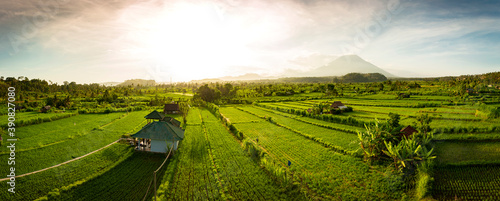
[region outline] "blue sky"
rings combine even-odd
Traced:
[[[0,76],[9,76],[47,79],[54,82],[73,81],[84,83],[116,81],[138,78],[161,81],[180,81],[255,73],[272,76],[319,67],[344,54],[355,54],[395,75],[408,77],[423,76],[438,76],[485,73],[500,70],[500,1],[490,1],[390,0],[384,1],[297,1],[289,0],[267,1],[218,0],[210,1],[144,1],[132,0],[105,2],[95,0],[83,1],[48,0],[42,2],[33,0],[20,2],[0,2]]]

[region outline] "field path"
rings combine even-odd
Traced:
[[[66,164],[80,159],[95,153],[99,151],[112,145],[113,144],[117,143],[121,138],[107,145],[96,150],[79,157],[72,159],[56,165],[50,167],[35,171],[27,173],[20,175],[15,176],[15,178],[23,177],[29,175],[44,171],[60,166]],[[0,179],[0,181],[5,181],[11,179],[8,177],[6,178],[4,178]]]

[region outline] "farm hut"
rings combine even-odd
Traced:
[[[172,123],[163,121],[153,121],[145,126],[139,131],[131,136],[132,137],[142,139],[140,144],[138,143],[137,149],[140,150],[155,152],[166,153],[168,152],[168,147],[172,147],[176,151],[180,140],[183,140],[184,136],[184,131],[178,127],[174,126]]]
[[[334,109],[339,109],[343,110],[341,109],[345,109],[348,107],[346,106],[342,103],[340,102],[342,101],[334,101],[330,107]]]
[[[48,112],[51,108],[51,106],[49,105],[47,105],[41,108],[41,112],[44,113]]]
[[[156,111],[154,111],[144,117],[148,120],[148,124],[149,123],[155,120],[155,119],[160,121],[164,119],[165,117],[165,115],[164,114],[159,112],[155,110]]]
[[[477,94],[478,92],[471,88],[469,88],[465,91],[469,94],[475,94],[473,93]]]
[[[418,131],[412,127],[410,125],[400,130],[401,134],[401,136],[406,136],[407,138],[413,134],[414,133]]]
[[[167,114],[172,114],[179,113],[180,109],[179,110],[179,105],[175,103],[171,103],[173,104],[165,104],[164,109],[164,113]]]

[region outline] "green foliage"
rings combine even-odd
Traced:
[[[388,115],[389,117],[388,123],[391,129],[392,128],[396,128],[400,126],[399,122],[400,120],[400,116],[399,114],[390,112]]]
[[[425,114],[421,114],[416,117],[417,122],[418,120],[419,126],[419,130],[425,133],[430,132],[431,130],[430,123],[432,122],[432,118],[426,113]]]
[[[423,162],[426,162],[436,158],[433,152],[433,148],[429,149],[426,147],[432,137],[427,137],[422,141],[415,139],[409,139],[405,138],[396,145],[393,145],[393,143],[384,141],[385,146],[387,150],[383,150],[384,153],[391,158],[392,158],[394,166],[399,170],[403,172],[412,172],[417,166]]]
[[[425,198],[430,195],[432,187],[432,183],[434,180],[433,176],[432,178],[433,173],[432,168],[433,170],[432,163],[433,162],[423,162],[417,167],[417,171],[415,189],[415,196],[416,200],[420,200]]]
[[[391,138],[391,134],[385,130],[384,130],[377,120],[374,125],[373,127],[365,126],[366,130],[367,131],[363,132],[358,131],[358,139],[360,143],[361,148],[364,153],[364,159],[370,163],[379,160],[383,153],[386,148],[383,143]]]
[[[365,82],[375,82],[386,81],[387,79],[385,76],[379,73],[369,73],[365,74],[357,73],[348,73],[340,78],[341,81],[345,83]]]

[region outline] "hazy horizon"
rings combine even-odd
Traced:
[[[486,73],[500,70],[500,25],[498,27],[500,2],[494,1],[395,1],[302,1],[298,0],[260,1],[221,0],[207,1],[139,1],[135,0],[104,2],[92,0],[83,2],[55,1],[41,2],[31,0],[20,2],[0,2],[0,75],[7,77],[23,76],[50,80],[60,84],[64,81],[83,83],[121,82],[130,79],[153,79],[159,82],[174,82],[243,75],[249,73],[255,73],[265,76],[278,76],[290,71],[300,72],[322,66],[343,55],[354,54],[394,75],[404,77],[431,77]]]

